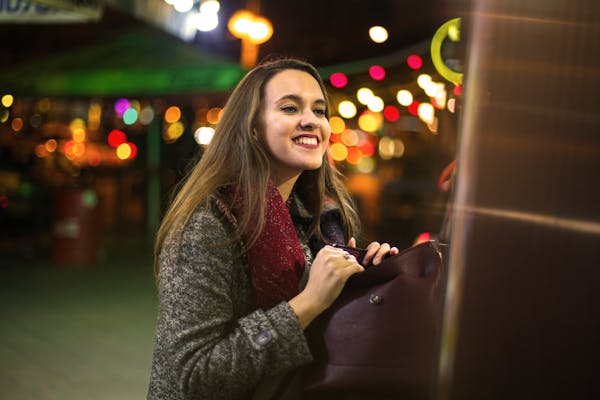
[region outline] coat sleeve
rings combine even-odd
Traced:
[[[232,236],[225,223],[207,208],[196,213],[184,229],[182,239],[178,244],[165,246],[160,257],[159,316],[157,331],[157,346],[162,346],[163,358],[167,368],[163,373],[174,374],[172,381],[177,383],[177,390],[183,394],[180,398],[197,399],[238,399],[248,395],[261,379],[271,377],[291,368],[310,362],[312,357],[297,317],[286,301],[268,310],[259,309],[241,317],[236,316],[240,311],[235,298],[250,290],[244,263],[237,254],[238,246],[224,245]]]

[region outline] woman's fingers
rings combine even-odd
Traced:
[[[365,265],[369,265],[371,262],[373,265],[377,265],[381,263],[386,255],[395,255],[399,253],[398,248],[392,247],[387,243],[380,244],[379,242],[371,242],[367,247],[367,252],[364,258],[363,263]]]

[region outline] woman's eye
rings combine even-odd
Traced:
[[[287,113],[292,113],[297,111],[297,108],[294,106],[288,105],[290,106],[285,106],[281,107],[281,110]]]
[[[314,113],[320,116],[322,116],[326,115],[326,110],[324,109],[316,109],[315,108]]]

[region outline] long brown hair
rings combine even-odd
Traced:
[[[197,207],[213,196],[226,201],[231,205],[231,199],[222,198],[222,191],[226,188],[236,188],[236,194],[242,202],[241,209],[257,211],[253,213],[246,213],[238,222],[240,232],[249,232],[245,245],[250,248],[264,227],[265,221],[264,216],[267,186],[270,175],[270,164],[268,154],[253,133],[258,121],[264,97],[264,88],[271,78],[279,72],[290,69],[303,71],[311,75],[318,83],[326,99],[327,95],[325,86],[317,70],[309,63],[296,59],[286,58],[264,62],[248,72],[235,88],[226,104],[212,140],[196,164],[186,174],[158,229],[154,251],[155,272],[158,276],[158,257],[165,242],[177,238]],[[320,216],[323,209],[323,201],[326,196],[331,198],[340,206],[346,237],[354,236],[358,230],[358,217],[350,196],[344,185],[342,175],[331,166],[326,153],[320,169],[303,171],[294,187],[307,209],[315,218],[308,234],[323,238],[320,228]],[[329,119],[329,107],[325,112]]]

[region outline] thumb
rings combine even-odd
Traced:
[[[347,245],[351,247],[356,247],[356,239],[353,237],[351,237],[350,240],[349,240]]]

